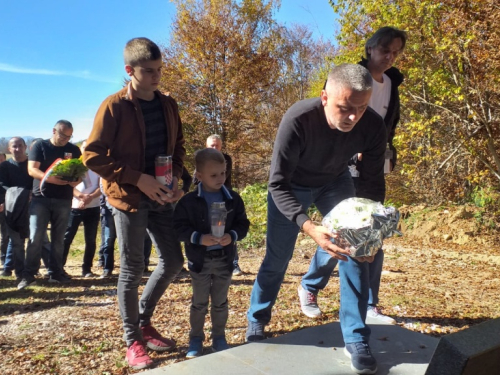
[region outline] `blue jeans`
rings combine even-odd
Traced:
[[[102,263],[104,269],[111,272],[114,268],[114,247],[116,239],[116,230],[113,216],[112,211],[107,205],[103,206],[101,204],[101,215],[100,219],[101,231],[101,245],[99,251],[99,262]]]
[[[158,301],[162,296],[170,283],[180,271],[183,265],[183,258],[181,247],[173,228],[173,210],[172,205],[161,206],[144,197],[140,203],[139,209],[135,212],[127,212],[114,208],[113,213],[120,252],[120,271],[117,292],[121,316],[125,333],[125,339],[128,347],[136,340],[142,341],[142,333],[139,327],[148,325]],[[144,272],[144,238],[146,234],[147,229],[158,254],[158,264],[145,286],[140,301],[138,297],[138,289]]]
[[[309,270],[303,277],[301,283],[302,287],[312,293],[316,295],[320,292],[319,291],[325,288],[337,264],[337,260],[331,257],[322,249],[319,246],[310,264]],[[378,299],[384,256],[383,249],[379,249],[373,262],[369,264],[369,278],[370,282],[369,293],[369,299],[368,304],[375,306],[379,303],[379,297]],[[357,189],[359,178],[353,178],[355,189]]]
[[[64,246],[63,265],[65,265],[69,254],[70,247],[81,223],[83,222],[84,228],[85,249],[84,254],[82,268],[82,275],[91,272],[92,264],[96,249],[96,239],[100,214],[100,207],[90,207],[92,208],[78,209],[71,209],[71,210],[64,238]]]
[[[30,237],[26,251],[25,266],[23,272],[23,278],[31,279],[35,276],[39,269],[43,243],[47,235],[47,228],[50,221],[51,226],[51,245],[49,265],[48,271],[50,275],[57,277],[61,275],[63,268],[64,235],[66,229],[71,208],[71,200],[37,197],[33,197],[30,206]]]
[[[337,259],[333,258],[325,251],[322,248],[318,247],[314,256],[310,264],[308,272],[302,278],[301,284],[304,289],[316,295],[317,295],[319,291],[325,288],[337,264]],[[373,262],[369,264],[369,297],[368,304],[375,306],[378,304],[379,300],[378,296],[379,292],[382,269],[384,257],[384,253],[383,249],[379,249],[375,257]]]
[[[20,237],[20,233],[15,231],[11,228],[7,226],[7,230],[9,237],[9,241],[5,260],[5,264],[4,269],[8,271],[14,270],[17,278],[21,278],[24,267],[25,255],[25,239]]]
[[[10,271],[14,270],[17,278],[22,277],[25,260],[25,239],[20,237],[19,232],[16,232],[9,227],[8,230],[10,239],[7,250],[4,269]],[[42,244],[41,257],[45,267],[47,270],[49,268],[50,258],[50,242],[46,230]]]
[[[266,254],[259,271],[251,293],[250,307],[247,313],[247,317],[249,321],[267,324],[271,318],[271,311],[275,302],[289,262],[292,256],[299,229],[297,225],[286,218],[276,206],[270,194],[268,194],[268,218],[266,244]],[[340,320],[345,343],[368,341],[371,330],[365,324],[368,296],[367,263],[360,263],[349,257],[347,261],[340,262],[339,269],[341,284],[341,305]],[[320,212],[325,215],[337,204],[343,200],[355,196],[354,186],[349,172],[347,170],[328,184],[321,187],[305,187],[292,184],[293,193],[305,210],[314,203]]]

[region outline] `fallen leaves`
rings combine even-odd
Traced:
[[[124,362],[125,349],[116,293],[116,279],[108,280],[75,278],[68,287],[54,287],[42,282],[29,290],[17,291],[14,279],[1,278],[0,283],[0,365],[3,375],[15,375],[24,373],[43,374],[53,373],[79,375],[95,374],[122,375],[133,373]],[[408,329],[437,337],[464,329],[488,319],[500,317],[500,280],[498,273],[500,248],[477,246],[465,247],[450,243],[425,246],[413,239],[403,237],[388,240],[385,247],[385,258],[380,295],[380,306],[384,314],[394,317],[398,324]],[[323,312],[321,319],[311,320],[300,313],[296,288],[307,268],[316,248],[301,235],[298,246],[288,269],[275,306],[272,319],[267,328],[270,336],[275,336],[296,330],[327,323],[337,320],[340,305],[338,273],[334,272],[328,285],[318,296],[318,302]],[[160,333],[177,340],[178,350],[172,353],[150,353],[160,367],[185,360],[189,329],[189,308],[192,291],[189,278],[179,278],[167,289],[155,312],[153,323]],[[226,333],[229,344],[235,346],[243,344],[247,322],[246,317],[251,289],[264,254],[263,248],[240,252],[240,264],[246,274],[233,278],[229,296],[230,310]],[[210,346],[210,319],[207,315],[205,330],[205,345]],[[69,273],[79,274],[80,260],[75,259]],[[390,340],[390,336],[373,339]]]

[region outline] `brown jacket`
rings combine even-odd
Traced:
[[[108,198],[108,202],[116,208],[127,211],[136,211],[139,205],[141,192],[137,185],[139,179],[145,168],[145,125],[141,109],[130,83],[128,86],[104,100],[95,117],[93,128],[87,142],[86,148],[83,154],[83,161],[86,166],[101,176],[105,194]],[[182,173],[183,161],[185,154],[183,132],[177,104],[171,97],[156,91],[155,95],[159,96],[163,106],[168,138],[167,154],[172,155],[173,165],[173,176],[180,179]]]

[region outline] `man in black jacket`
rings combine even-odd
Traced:
[[[0,206],[0,254],[1,264],[4,265],[6,256],[7,248],[9,240],[9,238],[7,232],[7,226],[5,220],[5,216],[3,208],[3,206]],[[6,154],[4,153],[0,153],[0,165],[4,162],[6,161]]]
[[[10,276],[15,269],[16,278],[21,278],[24,265],[24,241],[29,235],[29,215],[27,209],[29,205],[29,194],[31,191],[33,183],[33,179],[28,173],[28,158],[26,154],[27,145],[22,137],[14,137],[9,140],[8,145],[9,152],[12,154],[12,158],[0,165],[0,203],[5,203],[5,212],[9,211],[9,215],[17,215],[17,212],[12,212],[10,207],[23,207],[21,214],[22,218],[18,222],[21,224],[14,228],[10,225],[6,225],[10,240],[10,247],[7,251],[7,255],[4,270],[2,276]],[[27,194],[19,195],[16,202],[5,202],[6,190],[17,187],[26,189]]]
[[[340,321],[347,354],[351,359],[352,367],[364,373],[374,373],[378,367],[369,349],[370,328],[364,323],[368,302],[368,262],[373,258],[350,258],[348,250],[337,246],[330,241],[332,234],[324,227],[315,225],[307,215],[307,209],[313,202],[324,216],[340,201],[355,196],[355,190],[347,165],[353,153],[364,152],[364,169],[358,185],[358,194],[370,200],[385,194],[383,169],[386,141],[385,126],[381,117],[368,107],[373,82],[369,71],[360,65],[344,64],[331,69],[325,89],[319,98],[306,99],[295,103],[285,114],[278,129],[271,164],[268,200],[268,221],[266,243],[266,255],[260,268],[252,291],[250,307],[247,313],[248,327],[246,334],[247,341],[264,340],[264,327],[270,322],[272,306],[275,302],[289,262],[292,256],[297,236],[300,229],[314,239],[316,243],[332,257],[342,261],[339,265],[339,272],[342,283]]]
[[[405,32],[391,27],[382,27],[371,36],[366,43],[365,48],[367,58],[358,63],[367,68],[373,79],[373,91],[368,105],[383,118],[386,126],[387,146],[385,159],[384,172],[388,173],[393,170],[397,159],[396,150],[393,144],[395,130],[400,118],[400,104],[398,88],[403,81],[403,76],[398,69],[392,66],[405,47],[407,37]],[[319,249],[312,261],[309,270],[303,277],[298,291],[302,312],[313,319],[321,316],[321,311],[317,303],[317,295],[319,291],[325,288],[332,273],[337,263],[336,259],[332,258],[325,252]],[[380,248],[369,268],[370,288],[369,303],[367,313],[367,319],[370,323],[377,324],[384,323],[395,324],[396,320],[380,313],[377,307],[384,253]],[[350,163],[349,167],[356,189],[361,175],[366,169],[362,153],[356,153]],[[385,200],[385,195],[377,195],[374,200],[381,202]]]

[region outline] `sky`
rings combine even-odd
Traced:
[[[2,19],[0,26],[0,137],[27,136],[49,138],[54,124],[60,119],[67,119],[74,125],[73,142],[85,139],[89,135],[95,114],[101,102],[109,95],[119,90],[125,77],[123,58],[123,48],[126,42],[135,37],[147,37],[159,44],[168,44],[172,21],[175,17],[175,6],[168,0],[87,0],[83,1],[69,0],[47,0],[43,1],[23,0],[10,1],[0,0]],[[327,0],[282,0],[281,8],[276,15],[277,21],[288,26],[295,23],[309,26],[314,36],[333,40],[336,16]]]

